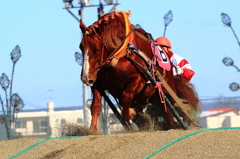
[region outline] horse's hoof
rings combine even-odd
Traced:
[[[136,116],[136,112],[133,108],[129,108],[129,110],[131,118],[132,119]]]
[[[122,120],[124,121],[128,121],[132,118],[128,116],[129,117],[126,117],[122,116]]]
[[[131,120],[132,119],[136,116],[136,112],[133,108],[129,108],[129,110],[127,111],[122,110],[122,120],[127,121]]]
[[[100,133],[97,128],[93,128],[91,126],[89,130],[93,133],[96,134],[100,134]]]

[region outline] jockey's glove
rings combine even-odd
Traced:
[[[183,74],[183,69],[179,66],[177,66],[176,71],[177,75],[179,75]]]

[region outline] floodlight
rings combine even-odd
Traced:
[[[173,19],[173,15],[171,10],[169,10],[169,12],[165,14],[164,19],[165,26],[167,26],[171,23]]]
[[[173,18],[173,15],[171,10],[169,10],[168,13],[166,13],[163,19],[164,19],[165,28],[164,29],[163,37],[165,37],[166,30],[168,25],[172,22]]]
[[[221,15],[223,24],[225,24],[227,26],[231,27],[231,18],[227,15],[229,14],[222,13]]]
[[[7,117],[2,114],[0,114],[0,122],[1,124],[5,124],[7,121]]]
[[[17,111],[21,111],[23,109],[24,105],[24,104],[20,96],[16,93],[12,95],[10,99],[11,104],[16,110]]]
[[[83,61],[82,56],[82,54],[78,52],[75,52],[75,61],[80,65],[82,65]]]
[[[113,0],[104,0],[105,3],[109,5],[113,3]]]
[[[89,3],[91,2],[88,0],[78,0],[79,5],[80,4],[83,4],[84,6]]]
[[[8,88],[10,84],[10,81],[8,77],[5,73],[2,73],[2,76],[0,78],[0,83],[4,91],[6,91]]]
[[[231,89],[229,90],[236,91],[239,89],[240,89],[240,87],[238,83],[232,82],[234,83],[231,83],[229,87]]]
[[[136,24],[136,28],[143,29],[141,25],[140,24]]]
[[[227,14],[223,13],[221,15],[223,24],[228,27],[230,27],[233,32],[234,35],[237,40],[237,41],[240,47],[240,43],[236,34],[231,25],[232,22],[231,21],[230,15],[229,17]]]
[[[13,50],[10,55],[11,55],[11,59],[14,64],[18,61],[21,55],[21,51],[19,46],[17,45]]]
[[[234,64],[233,60],[229,57],[226,57],[222,60],[223,62],[226,66],[233,66]]]
[[[69,6],[73,7],[72,1],[74,0],[63,0],[63,2],[65,6],[65,8],[67,8],[68,10]]]

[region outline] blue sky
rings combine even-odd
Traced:
[[[13,87],[13,93],[17,93],[21,96],[25,103],[25,109],[45,108],[49,101],[55,102],[55,107],[82,105],[82,83],[80,80],[80,75],[81,67],[75,62],[74,55],[75,51],[80,51],[78,47],[81,39],[81,34],[79,28],[79,24],[67,11],[63,9],[63,4],[61,0],[57,1],[2,1],[0,13],[1,22],[0,37],[0,73],[5,73],[11,78],[12,61],[10,59],[10,54],[16,45],[20,46],[22,52],[22,56],[16,64]],[[173,47],[172,51],[187,59],[196,73],[191,82],[194,84],[201,99],[222,97],[234,97],[239,96],[240,90],[236,92],[232,92],[229,88],[229,84],[233,82],[240,83],[240,74],[234,67],[226,67],[222,62],[223,57],[231,57],[234,61],[236,66],[240,67],[240,48],[230,28],[224,26],[221,20],[221,12],[227,13],[232,18],[232,27],[240,38],[240,21],[239,16],[240,4],[240,0],[200,0],[195,1],[185,0],[178,1],[174,0],[163,1],[159,0],[146,1],[140,0],[136,1],[132,0],[119,0],[120,5],[117,6],[117,10],[127,11],[131,9],[132,15],[129,20],[134,24],[139,24],[155,38],[163,35],[164,28],[163,17],[171,9],[173,13],[173,20],[167,28],[166,37],[170,39]],[[88,26],[97,20],[97,7],[92,7],[84,9],[84,22]],[[76,16],[79,9],[70,9]],[[99,0],[92,0],[92,4],[99,4]],[[112,6],[107,6],[104,11],[108,12]],[[4,92],[0,90],[1,97],[4,97]],[[77,0],[72,3],[77,6]],[[92,95],[88,92],[88,99]]]

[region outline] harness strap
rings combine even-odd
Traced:
[[[156,84],[155,88],[158,88],[159,98],[160,96],[161,103],[164,103],[164,108],[166,113],[167,111],[166,102],[164,96],[164,94],[162,88],[162,82],[157,82],[157,86]]]
[[[135,53],[141,57],[148,65],[148,66],[152,66],[153,62],[152,61],[146,54],[136,47],[137,46],[131,43],[129,43],[129,48],[131,52]]]
[[[151,76],[149,76],[147,75],[154,87],[158,89],[159,96],[162,104],[163,102],[164,104],[164,108],[166,113],[167,112],[166,103],[164,96],[164,94],[161,86],[162,84],[162,82],[157,82],[155,78],[155,72],[154,61],[149,58],[148,57],[146,54],[136,47],[136,45],[129,43],[129,47],[130,51],[131,51],[135,53],[141,57],[147,64],[149,67],[150,68],[151,66]],[[137,64],[139,65],[141,65],[136,62],[136,61],[132,59],[131,61],[132,61]],[[156,82],[152,82],[151,80],[152,79]],[[143,68],[142,65],[141,68]],[[146,71],[145,72],[146,74]]]
[[[155,79],[154,74],[151,74],[148,69],[145,68],[140,64],[136,61],[129,57],[127,57],[128,60],[136,64],[141,68],[142,68],[144,72],[147,76],[150,81],[151,81],[152,85],[156,88],[158,88],[159,96],[162,104],[163,103],[164,103],[164,107],[166,112],[167,112],[166,103],[164,96],[164,94],[162,90],[161,84],[163,83],[161,82],[157,82]]]
[[[159,78],[162,83],[164,87],[175,101],[179,106],[181,109],[190,120],[191,122],[192,120],[193,125],[196,126],[198,125],[198,123],[196,119],[191,112],[186,109],[182,102],[178,97],[176,94],[164,79],[161,75],[159,71],[156,71],[156,74],[158,78]]]
[[[135,29],[131,29],[131,30],[126,36],[123,40],[121,44],[122,45],[118,45],[120,46],[116,48],[104,62],[101,62],[103,63],[99,66],[101,67],[106,64],[107,64],[107,62],[113,58],[114,58],[118,59],[122,57],[117,56],[116,51],[118,52],[120,52],[116,50],[120,50],[129,37],[133,31]],[[126,51],[124,49],[121,51]],[[125,52],[124,57],[126,54]],[[130,38],[129,40],[131,40]]]
[[[130,28],[131,23],[130,22],[127,14],[125,13],[127,12],[121,11],[116,11],[114,12],[120,13],[122,14],[125,22],[125,26],[126,38],[120,48],[114,51],[113,54],[113,55],[112,57],[110,54],[110,59],[114,57],[113,56],[114,56],[118,58],[118,59],[126,55],[125,53],[123,56],[121,55],[124,50],[125,52],[125,49],[130,40],[130,36],[129,38],[130,32],[132,32]]]

